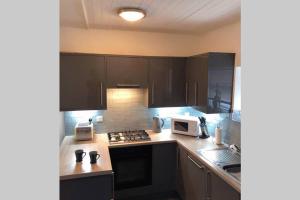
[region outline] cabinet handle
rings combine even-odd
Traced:
[[[117,87],[120,88],[139,88],[142,87],[138,84],[117,84]]]
[[[154,81],[152,82],[151,95],[151,103],[153,106],[154,102]]]
[[[171,96],[172,92],[172,69],[169,69],[169,93]]]
[[[188,82],[186,82],[186,87],[185,90],[186,88],[185,96],[185,101],[187,106],[188,102]]]
[[[210,187],[211,183],[210,182],[210,175],[211,175],[210,171],[207,171],[206,178],[206,199],[209,200],[211,199],[211,192],[210,189],[211,191]]]
[[[103,99],[102,95],[103,91],[103,85],[101,81],[100,86],[100,103],[102,107],[103,105]]]
[[[195,82],[195,105],[197,105],[197,92],[198,86],[198,82]]]
[[[191,160],[198,168],[203,169],[204,169],[204,167],[199,165],[199,164],[194,161],[190,156],[188,156],[189,160]]]

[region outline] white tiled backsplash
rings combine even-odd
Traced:
[[[73,135],[74,126],[78,121],[87,120],[92,117],[95,127],[96,133],[103,133],[113,131],[133,129],[151,129],[152,121],[153,116],[158,115],[166,120],[164,128],[170,128],[170,117],[178,114],[183,115],[188,113],[193,116],[205,116],[207,120],[209,134],[214,135],[214,129],[219,122],[223,128],[223,133],[224,139],[231,143],[236,143],[240,144],[240,123],[231,120],[232,114],[205,114],[191,107],[179,107],[157,108],[148,108],[145,104],[145,91],[142,89],[107,89],[107,110],[83,111],[72,111],[64,112],[65,128],[66,135]],[[97,123],[95,117],[102,114],[103,118],[103,123]]]

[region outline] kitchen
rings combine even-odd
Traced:
[[[240,171],[241,167],[240,114],[240,1],[235,0],[223,2],[217,1],[206,2],[189,0],[184,2],[166,1],[94,1],[84,0],[80,1],[60,0],[60,61],[59,65],[60,113],[60,195],[60,200],[75,199],[178,199],[187,200],[192,199],[233,200],[241,198],[241,184]]]
[[[154,199],[158,200],[211,199],[277,200],[288,199],[299,199],[300,162],[299,157],[299,91],[299,19],[299,1],[241,0],[163,0],[70,0],[48,1],[28,0],[24,1],[3,1],[0,7],[1,32],[0,43],[1,54],[0,65],[1,116],[0,199],[29,199],[34,200],[75,199]],[[142,19],[130,23],[123,19],[129,13]]]

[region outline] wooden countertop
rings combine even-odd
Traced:
[[[112,174],[112,168],[111,163],[108,146],[109,145],[108,140],[106,134],[96,134],[93,141],[83,141],[77,142],[79,141],[74,140],[73,136],[66,136],[63,141],[60,148],[60,180],[64,180],[68,179],[100,175],[108,174]],[[81,163],[76,163],[75,152],[76,148],[77,149],[83,149],[86,153],[86,155]],[[89,151],[94,151],[95,149],[100,155],[100,157],[95,164],[90,164]]]
[[[151,141],[144,141],[140,142],[128,143],[115,144],[111,145],[109,144],[107,134],[95,134],[93,141],[75,141],[73,136],[66,136],[63,141],[60,148],[60,180],[65,180],[75,178],[94,176],[96,175],[113,174],[112,169],[110,157],[109,152],[109,148],[114,148],[122,146],[135,146],[139,145],[152,144],[176,142],[188,151],[192,156],[196,158],[205,165],[208,169],[217,174],[225,181],[239,192],[241,186],[240,182],[228,174],[223,170],[213,164],[209,162],[197,153],[197,150],[202,149],[210,149],[223,147],[223,145],[217,145],[212,142],[212,137],[205,139],[201,139],[189,136],[174,134],[171,133],[170,129],[165,129],[160,133],[155,133],[150,130],[146,132],[150,135]],[[75,163],[75,156],[74,151],[77,149],[82,149],[87,152],[87,154],[82,163]],[[99,152],[101,156],[97,163],[92,165],[89,162],[89,158],[88,151],[95,150]]]

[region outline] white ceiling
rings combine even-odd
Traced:
[[[230,23],[240,19],[240,0],[60,0],[60,25],[66,27],[72,27],[96,29],[114,29],[127,30],[148,31],[163,32],[186,33],[200,33],[222,25]],[[120,18],[117,14],[118,9],[123,7],[136,7],[144,9],[147,13],[145,18],[138,22],[133,23],[127,22]]]

